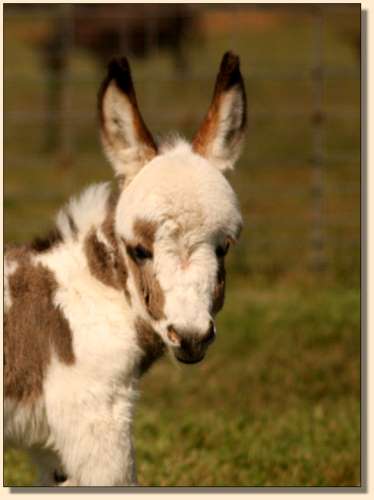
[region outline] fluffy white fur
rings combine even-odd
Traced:
[[[23,406],[12,401],[5,401],[5,439],[34,448],[41,447],[56,451],[64,465],[64,469],[70,479],[68,485],[114,485],[135,484],[136,480],[130,432],[132,408],[135,393],[134,365],[140,354],[132,322],[133,315],[123,293],[106,286],[95,279],[89,271],[83,249],[83,240],[88,231],[101,223],[106,213],[105,207],[109,191],[107,183],[88,188],[79,200],[74,200],[57,216],[57,223],[67,237],[71,233],[65,222],[67,210],[74,215],[76,225],[80,230],[79,237],[76,241],[69,237],[65,244],[34,258],[35,263],[39,262],[54,272],[58,285],[58,290],[55,296],[55,304],[61,308],[68,320],[73,334],[73,346],[76,362],[73,366],[63,364],[54,356],[45,381],[43,397],[31,406]],[[44,470],[42,477],[51,477]]]
[[[187,329],[193,325],[195,331],[199,332],[203,335],[212,319],[208,312],[210,305],[217,272],[217,261],[214,248],[224,243],[226,237],[236,241],[242,222],[235,194],[227,181],[218,170],[205,159],[193,152],[189,144],[180,140],[172,147],[146,165],[125,191],[119,202],[116,217],[116,233],[128,240],[133,240],[132,222],[139,217],[156,222],[160,228],[157,232],[153,260],[155,273],[166,296],[165,312],[166,319],[154,326],[167,344],[171,342],[166,335],[166,325],[171,323],[182,330]]]
[[[131,425],[138,377],[136,368],[141,355],[134,326],[135,319],[140,316],[147,320],[172,351],[174,344],[167,334],[167,325],[172,324],[179,329],[204,335],[212,319],[210,312],[218,265],[215,252],[218,245],[224,245],[227,239],[237,240],[242,222],[235,194],[220,170],[222,166],[196,154],[186,142],[179,140],[160,148],[157,156],[140,166],[138,159],[143,155],[135,153],[135,162],[131,163],[131,152],[135,141],[128,101],[112,94],[116,89],[109,85],[107,104],[111,109],[118,101],[123,104],[122,129],[127,135],[120,143],[129,147],[128,151],[112,151],[108,156],[114,159],[114,169],[132,179],[121,192],[115,212],[115,229],[118,242],[132,240],[134,223],[139,218],[157,222],[153,253],[153,271],[165,295],[164,319],[156,321],[149,316],[139,296],[132,274],[128,277],[131,305],[122,290],[112,288],[97,280],[90,272],[84,249],[84,240],[90,231],[95,230],[99,239],[108,244],[99,228],[106,216],[110,186],[106,183],[89,187],[80,198],[74,199],[58,214],[56,223],[63,236],[63,243],[32,257],[35,264],[40,263],[52,272],[58,285],[54,298],[55,305],[62,310],[70,325],[75,363],[71,365],[64,364],[54,354],[49,365],[41,397],[31,405],[9,400],[5,403],[5,439],[30,448],[41,468],[40,483],[48,485],[53,484],[53,471],[64,470],[68,478],[64,486],[108,486],[136,484],[135,460],[131,436]],[[14,262],[6,262],[5,279],[17,268]],[[231,113],[226,100],[222,112],[225,119]],[[69,218],[73,220],[79,233],[74,235]],[[124,245],[119,243],[124,260],[128,259]],[[12,302],[6,289],[6,306]],[[239,104],[230,98],[234,107]]]
[[[76,236],[75,232],[73,232],[69,223],[69,214],[74,221],[78,231],[77,236],[81,240],[85,238],[89,230],[93,227],[98,227],[104,221],[107,211],[106,206],[108,198],[110,194],[110,182],[101,183],[89,186],[79,197],[73,197],[68,203],[64,209],[59,212],[56,218],[56,224],[63,237],[64,241],[72,241]]]
[[[43,447],[57,452],[56,460],[37,460],[42,464],[51,463],[51,470],[60,459],[71,485],[113,485],[136,484],[135,466],[131,434],[132,409],[137,382],[133,369],[140,355],[133,325],[134,317],[146,314],[139,300],[135,300],[130,307],[123,293],[99,282],[89,271],[83,247],[85,237],[89,231],[100,226],[106,215],[109,185],[105,183],[89,187],[80,198],[72,200],[57,216],[57,224],[63,234],[65,243],[35,257],[33,262],[42,264],[54,272],[58,285],[54,303],[61,309],[68,320],[73,334],[73,350],[77,361],[72,366],[61,363],[55,355],[50,365],[44,385],[44,397],[31,407],[24,407],[7,400],[5,408],[5,436],[34,448]],[[121,196],[117,207],[115,223],[118,235],[131,239],[133,221],[138,217],[157,221],[159,228],[154,247],[154,268],[166,298],[165,311],[166,319],[152,324],[166,343],[172,345],[166,334],[166,324],[171,323],[185,329],[191,328],[195,331],[206,332],[211,317],[208,312],[217,269],[214,248],[227,236],[236,238],[241,219],[234,193],[225,178],[204,159],[193,153],[189,145],[182,141],[147,164]],[[78,230],[78,238],[73,238],[66,214],[72,215]],[[132,297],[138,296],[130,274],[129,286]],[[44,481],[52,475],[44,470],[42,476]]]

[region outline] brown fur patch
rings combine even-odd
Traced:
[[[153,251],[154,242],[157,226],[154,222],[143,219],[136,219],[133,228],[136,239],[137,238],[151,251]]]
[[[119,189],[123,190],[122,189],[125,187],[126,180],[125,175],[121,174],[119,175],[117,175],[116,178],[118,183]]]
[[[124,258],[119,247],[118,242],[115,235],[114,222],[114,208],[117,199],[114,195],[109,201],[109,206],[111,207],[108,212],[108,214],[101,228],[105,236],[112,247],[114,251],[114,267],[117,279],[118,287],[124,290],[129,303],[131,303],[130,295],[128,289],[127,285],[128,273]]]
[[[30,250],[37,253],[43,253],[48,251],[52,249],[64,241],[61,233],[58,227],[54,227],[44,236],[40,237],[38,236],[34,238],[30,245]],[[71,214],[67,213],[66,215],[71,233],[74,237],[78,233],[78,229],[74,220]]]
[[[92,274],[100,281],[106,285],[119,290],[123,290],[129,303],[131,303],[130,296],[127,285],[128,273],[124,258],[119,248],[117,239],[115,235],[114,221],[115,207],[119,196],[118,192],[113,191],[109,198],[107,206],[107,215],[101,227],[102,231],[110,246],[108,246],[98,240],[97,235],[93,230],[87,237],[85,243],[85,251],[89,267]]]
[[[107,204],[107,214],[105,219],[101,227],[103,233],[107,239],[110,244],[114,249],[118,248],[117,240],[115,234],[114,222],[115,216],[115,209],[119,198],[119,194],[118,190],[112,190],[108,199]]]
[[[148,370],[151,365],[164,353],[165,349],[165,345],[162,340],[159,336],[147,322],[142,319],[143,318],[138,317],[135,322],[135,327],[137,335],[138,342],[143,352],[143,355],[141,359],[139,369],[141,374]]]
[[[212,100],[207,114],[201,126],[192,143],[194,151],[203,156],[207,155],[208,149],[217,133],[220,119],[219,112],[222,105],[225,94],[235,87],[237,92],[241,94],[243,101],[243,108],[239,126],[235,125],[227,130],[225,140],[227,147],[232,142],[237,142],[244,131],[246,123],[246,97],[244,85],[240,69],[239,58],[231,52],[227,52],[223,57],[218,75],[217,76]]]
[[[98,240],[96,232],[93,229],[86,238],[84,247],[87,260],[90,271],[96,279],[108,286],[115,288],[118,288],[115,272],[113,254],[107,246],[102,242]]]
[[[224,262],[224,258],[218,258],[218,262],[217,281],[213,296],[212,310],[212,314],[215,315],[221,310],[224,304],[225,294],[225,280],[226,274]]]
[[[4,249],[5,260],[6,259],[10,261],[17,261],[24,258],[27,258],[30,252],[30,248],[29,248],[25,245],[21,245],[17,246],[12,244],[10,245],[6,245]]]
[[[155,223],[142,219],[137,219],[134,223],[134,233],[137,240],[134,244],[127,244],[128,252],[130,256],[129,263],[130,268],[140,295],[143,299],[148,312],[153,319],[158,320],[164,318],[164,311],[163,311],[165,299],[162,289],[153,271],[152,261],[148,260],[141,263],[137,262],[132,256],[131,249],[136,247],[137,243],[141,243],[151,252],[153,252],[154,239],[157,227]]]
[[[48,232],[46,236],[42,237],[35,237],[30,246],[31,250],[36,251],[34,252],[41,253],[46,252],[50,250],[54,247],[63,242],[63,238],[61,233],[58,228],[54,228]]]
[[[36,236],[33,240],[27,247],[30,251],[37,253],[42,253],[47,252],[63,242],[63,237],[58,227],[54,227],[44,236]],[[74,220],[70,213],[66,214],[69,226],[69,227],[73,236],[76,236],[78,232],[78,229]],[[26,248],[26,245],[23,247]]]
[[[105,285],[119,290],[123,290],[128,300],[130,300],[130,297],[127,286],[127,279],[128,275],[126,266],[117,246],[114,249],[109,247],[102,242],[98,240],[96,232],[92,231],[86,238],[85,243],[85,252],[89,268],[93,276]]]
[[[34,400],[42,393],[43,383],[47,367],[50,361],[52,348],[56,353],[59,359],[66,364],[73,364],[75,359],[72,347],[72,336],[69,324],[61,310],[54,305],[53,300],[57,285],[56,281],[52,272],[41,264],[33,265],[30,260],[27,250],[23,247],[16,252],[13,248],[6,256],[13,261],[15,257],[19,266],[9,278],[9,285],[12,301],[11,305],[4,319],[4,393],[6,397],[14,398],[24,402]]]

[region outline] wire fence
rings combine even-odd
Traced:
[[[359,279],[360,243],[360,5],[344,5],[174,4],[56,4],[7,4],[4,9],[5,47],[5,194],[9,216],[6,220],[6,234],[18,236],[13,228],[21,219],[17,208],[29,201],[56,205],[63,196],[58,182],[43,193],[33,185],[18,187],[17,178],[47,169],[56,170],[73,179],[77,171],[88,171],[79,179],[90,180],[90,165],[103,164],[97,143],[95,96],[110,56],[126,53],[131,61],[140,104],[150,128],[161,134],[176,127],[188,136],[195,130],[208,104],[219,60],[225,50],[231,49],[240,54],[249,100],[249,120],[248,143],[233,183],[239,193],[248,227],[234,265],[241,272],[281,273],[285,269],[309,269],[318,274],[328,270]]]

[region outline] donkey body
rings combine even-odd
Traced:
[[[245,94],[237,56],[227,52],[222,60],[211,105],[200,129],[191,145],[180,139],[158,146],[145,125],[139,111],[127,59],[113,60],[99,93],[102,142],[120,183],[114,191],[108,183],[91,186],[78,199],[73,199],[58,213],[55,229],[47,239],[37,239],[30,245],[7,248],[5,256],[5,366],[4,375],[5,415],[4,431],[6,442],[28,448],[41,468],[39,484],[70,486],[108,486],[137,484],[131,432],[133,407],[138,379],[167,349],[182,363],[195,363],[202,359],[215,336],[214,317],[223,305],[225,280],[224,257],[230,244],[239,237],[242,221],[235,194],[223,174],[237,159],[245,128]]]

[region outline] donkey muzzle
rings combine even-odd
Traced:
[[[204,358],[207,348],[214,340],[216,335],[214,323],[211,320],[208,330],[203,335],[175,328],[173,325],[169,325],[167,335],[173,344],[173,348],[176,359],[182,363],[191,364],[197,363]]]

